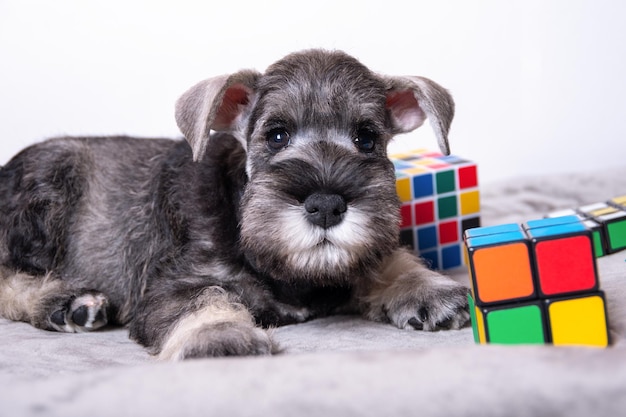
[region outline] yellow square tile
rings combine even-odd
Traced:
[[[548,312],[553,343],[555,345],[581,345],[603,347],[608,346],[609,339],[605,311],[604,299],[598,294],[587,297],[554,301],[549,304]]]
[[[424,157],[424,158],[417,160],[412,163],[415,163],[417,165],[427,166],[436,164],[440,162],[436,160],[436,159],[428,157]]]
[[[407,202],[411,201],[411,189],[410,178],[405,177],[396,180],[396,185],[397,193],[399,197],[402,202]]]
[[[611,200],[611,201],[617,204],[622,205],[626,205],[626,195],[622,196],[616,197],[612,199]]]
[[[617,211],[618,210],[612,207],[607,207],[601,209],[595,210],[589,213],[593,216],[596,217],[602,216],[607,214],[611,214]]]
[[[486,334],[483,314],[479,307],[475,307],[476,321],[477,321],[476,325],[478,333],[479,343],[482,344],[486,344]]]
[[[479,191],[475,190],[469,192],[461,193],[460,197],[461,211],[461,215],[466,215],[474,213],[478,213],[480,210],[480,204]]]

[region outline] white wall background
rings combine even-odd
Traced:
[[[0,165],[25,146],[49,136],[121,133],[144,136],[179,136],[173,117],[173,102],[187,88],[201,79],[247,67],[261,70],[290,51],[313,47],[346,50],[377,72],[424,75],[451,89],[458,105],[450,137],[453,153],[478,161],[482,182],[517,176],[598,169],[626,164],[626,2],[602,0],[439,1],[321,0],[298,2],[291,0],[158,1],[0,0]],[[413,147],[437,147],[429,126],[400,138],[394,146],[395,150]]]

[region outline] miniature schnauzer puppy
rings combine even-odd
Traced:
[[[55,138],[25,149],[0,169],[0,316],[27,322],[40,329],[68,332],[92,331],[109,323],[129,326],[130,337],[164,360],[214,356],[270,354],[279,350],[266,329],[335,313],[356,312],[369,319],[389,323],[404,329],[457,329],[468,323],[467,288],[427,268],[417,257],[399,246],[399,200],[396,193],[394,170],[385,149],[395,134],[412,131],[429,118],[444,153],[449,153],[447,135],[455,107],[448,91],[423,77],[392,77],[375,74],[353,58],[341,52],[312,50],[289,55],[269,67],[264,74],[249,70],[201,81],[176,102],[176,120],[187,141],[162,139],[142,140],[124,137]]]

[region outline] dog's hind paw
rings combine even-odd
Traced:
[[[107,309],[108,303],[106,296],[99,292],[95,291],[84,291],[78,295],[74,295],[62,297],[55,297],[49,301],[48,311],[51,311],[48,320],[49,325],[55,330],[70,333],[92,331],[102,327],[106,325],[108,321]]]
[[[170,338],[159,355],[159,359],[172,360],[180,360],[211,357],[268,355],[279,351],[277,346],[272,340],[267,331],[246,323],[232,322],[206,324],[193,330],[182,339],[177,340]]]

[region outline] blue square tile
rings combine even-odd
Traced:
[[[437,234],[437,230],[436,226],[429,226],[427,227],[417,229],[417,235],[418,249],[420,250],[436,247],[438,243]]]
[[[461,246],[457,245],[446,247],[441,250],[442,255],[442,268],[445,269],[456,267],[462,265]]]
[[[414,198],[420,198],[428,196],[432,196],[434,193],[434,189],[433,178],[432,174],[421,174],[413,177],[413,190]]]

